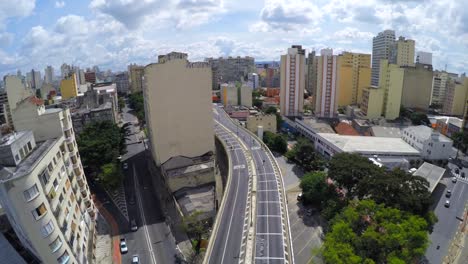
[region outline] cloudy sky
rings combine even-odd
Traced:
[[[372,35],[391,27],[399,35],[415,39],[417,50],[432,52],[435,67],[442,70],[446,64],[448,70],[458,73],[468,71],[468,0],[227,0],[95,0],[89,1],[55,0],[0,0],[0,76],[20,69],[24,72],[33,68],[43,70],[46,65],[53,65],[57,70],[63,62],[83,67],[98,65],[102,69],[122,70],[131,62],[145,64],[155,61],[156,55],[174,51],[188,52],[190,60],[202,60],[206,57],[248,55],[260,60],[277,60],[290,44],[301,44],[309,50],[331,47],[337,55],[342,50],[371,53]]]

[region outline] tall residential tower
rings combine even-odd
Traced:
[[[282,115],[289,116],[300,116],[303,111],[303,107],[305,83],[305,50],[299,45],[294,45],[288,49],[288,53],[281,56],[281,64],[280,69],[281,73],[280,96],[280,111]]]
[[[378,33],[378,35],[373,38],[372,57],[372,71],[371,84],[374,86],[378,86],[380,69],[380,60],[385,59],[389,60],[390,56],[391,48],[395,41],[395,31],[391,30],[385,30],[385,31]]]
[[[318,59],[317,76],[317,88],[316,99],[315,112],[316,116],[321,117],[335,117],[337,113],[338,107],[337,99],[338,93],[337,89],[338,87],[338,56],[333,55],[333,49],[321,49],[321,55]]]

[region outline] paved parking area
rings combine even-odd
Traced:
[[[317,263],[323,263],[323,262],[320,256],[313,256],[312,249],[319,249],[323,242],[321,238],[322,230],[320,216],[316,212],[310,216],[306,216],[306,208],[302,204],[297,201],[297,195],[300,191],[299,188],[294,188],[287,191],[288,201],[288,210],[290,221],[291,236],[293,245],[295,262],[296,264]]]

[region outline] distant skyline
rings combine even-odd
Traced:
[[[451,0],[363,0],[358,2],[350,0],[268,0],[264,1],[228,0],[100,0],[85,1],[21,0],[14,1],[0,0],[0,76],[9,73],[15,74],[18,68],[24,73],[33,68],[42,72],[47,65],[52,65],[57,71],[62,63],[74,64],[83,68],[97,65],[103,70],[111,69],[115,71],[124,70],[129,63],[147,64],[156,61],[157,55],[175,51],[188,52],[190,61],[202,60],[206,57],[233,56],[252,56],[258,61],[278,61],[290,45],[299,43],[309,51],[313,48],[319,50],[326,47],[333,48],[335,55],[344,50],[371,54],[373,36],[385,29],[395,29],[397,37],[401,35],[416,40],[416,51],[432,52],[434,68],[442,71],[447,63],[447,70],[459,74],[468,70],[468,11],[463,1]]]

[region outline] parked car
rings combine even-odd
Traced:
[[[123,169],[126,170],[128,169],[128,163],[123,163]]]
[[[297,200],[300,201],[302,200],[303,196],[302,192],[297,195]]]
[[[462,178],[465,178],[465,172],[462,172],[461,175]]]
[[[124,254],[128,252],[128,250],[125,238],[121,238],[120,241],[120,250],[122,254]]]
[[[131,225],[131,231],[135,231],[134,232],[138,230],[138,225],[137,227],[136,220],[134,219],[132,219],[130,223]]]
[[[446,195],[447,198],[450,198],[452,193],[451,190],[447,190]]]
[[[455,171],[456,174],[460,174],[458,173],[460,172],[458,168],[456,168]]]
[[[139,259],[138,255],[133,255],[132,258],[132,264],[139,264]]]
[[[452,177],[452,182],[455,183],[457,182],[457,178],[456,177]]]
[[[447,208],[450,207],[450,201],[448,200],[447,199],[444,206]]]

